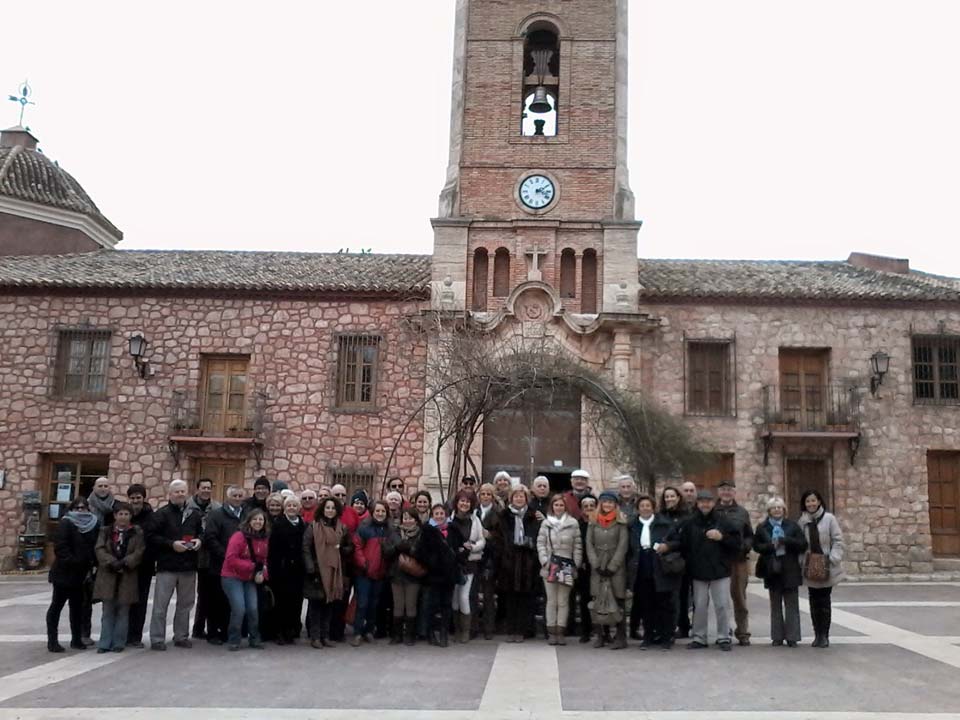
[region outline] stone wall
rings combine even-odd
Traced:
[[[91,297],[38,294],[0,297],[0,378],[0,465],[6,472],[6,486],[0,492],[0,561],[9,566],[21,521],[20,492],[49,488],[46,459],[52,455],[110,455],[109,476],[120,491],[133,482],[145,483],[154,501],[163,497],[163,485],[176,475],[192,481],[196,457],[246,458],[245,484],[249,487],[260,472],[298,487],[323,482],[338,468],[370,469],[379,481],[396,438],[400,439],[391,472],[416,485],[421,473],[423,430],[419,417],[403,428],[424,397],[425,344],[404,332],[401,317],[418,309],[417,303],[382,300],[326,300],[214,297]],[[190,445],[183,450],[179,470],[168,448],[171,406],[175,391],[197,393],[203,354],[248,354],[248,391],[266,393],[262,467],[259,471],[252,453],[229,445]],[[88,325],[112,331],[106,398],[92,401],[57,399],[50,394],[59,327]],[[382,336],[376,411],[344,413],[334,407],[336,333],[374,333]],[[156,374],[141,380],[128,353],[128,336],[140,330],[150,342],[147,357]]]

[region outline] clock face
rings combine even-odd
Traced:
[[[542,209],[551,203],[555,196],[555,188],[553,182],[548,178],[542,175],[531,175],[524,180],[520,186],[519,191],[520,200],[526,206],[532,209]]]

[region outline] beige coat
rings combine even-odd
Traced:
[[[111,526],[102,527],[95,548],[98,566],[93,592],[93,598],[101,600],[116,600],[120,604],[134,604],[139,600],[138,577],[137,568],[142,560],[145,548],[144,534],[140,527],[135,525],[130,527],[132,534],[129,539],[125,555],[121,561],[123,569],[118,573],[110,568],[111,561],[115,560]]]
[[[618,518],[609,528],[604,528],[595,521],[591,522],[588,528],[586,540],[586,549],[589,562],[592,568],[591,587],[591,594],[595,596],[599,592],[600,580],[599,571],[604,570],[612,572],[612,587],[614,595],[617,599],[626,599],[626,572],[625,561],[629,545],[629,531],[624,515],[620,512]]]
[[[830,571],[830,577],[825,581],[817,582],[804,578],[804,582],[808,587],[817,588],[833,587],[842,581],[845,576],[842,562],[844,553],[844,545],[841,527],[835,516],[825,511],[817,526],[822,552],[829,557]],[[805,537],[809,539],[809,526],[812,521],[811,516],[804,511],[798,520]],[[804,568],[806,565],[806,558],[810,551],[808,550],[804,557]]]
[[[538,558],[541,566],[540,575],[546,579],[551,553],[572,560],[575,568],[579,568],[582,563],[583,550],[580,529],[578,521],[565,513],[558,528],[554,528],[549,521],[545,520],[541,525],[537,541]]]

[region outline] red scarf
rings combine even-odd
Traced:
[[[612,526],[617,520],[619,512],[616,508],[608,513],[605,513],[598,511],[596,517],[597,522],[602,528],[606,529]]]

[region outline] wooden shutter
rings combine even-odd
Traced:
[[[202,427],[205,436],[222,437],[243,432],[247,424],[246,402],[248,358],[235,358],[212,357],[204,358],[201,383]]]
[[[960,556],[960,452],[928,452],[927,458],[930,525],[934,555],[941,556]]]

